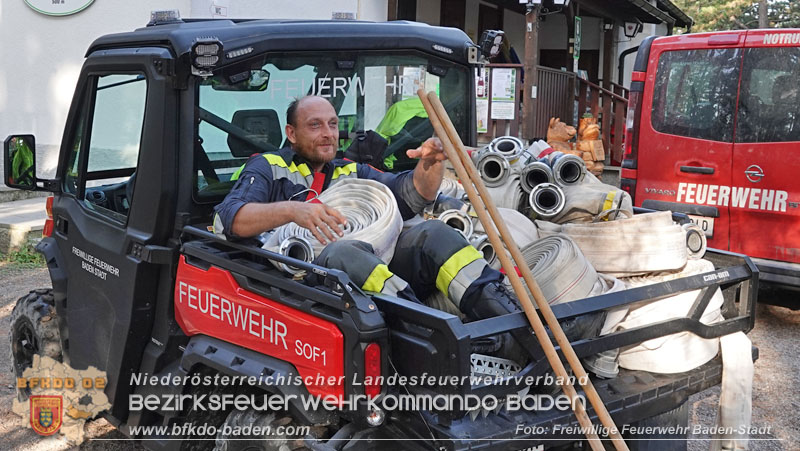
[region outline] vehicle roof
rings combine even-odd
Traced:
[[[95,40],[88,50],[86,56],[97,50],[113,48],[155,46],[170,48],[176,57],[188,53],[196,39],[204,37],[214,37],[222,41],[225,51],[252,46],[255,53],[272,50],[300,51],[305,50],[370,50],[415,49],[431,52],[433,43],[453,49],[452,55],[432,50],[444,58],[460,62],[466,62],[466,48],[472,45],[472,41],[462,30],[407,21],[377,22],[360,21],[306,20],[279,20],[184,19],[179,22],[145,27],[129,32],[106,35]]]

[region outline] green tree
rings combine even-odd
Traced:
[[[763,0],[759,1],[747,0],[710,0],[699,2],[692,0],[676,0],[675,4],[694,19],[695,23],[692,29],[693,32],[709,31],[717,31],[733,29],[751,29],[759,27],[759,4],[764,1],[767,12],[766,28],[787,28],[800,27],[800,2],[795,0]]]

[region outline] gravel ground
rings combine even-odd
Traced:
[[[758,305],[756,328],[748,336],[760,350],[760,357],[755,366],[755,377],[753,391],[753,427],[769,429],[768,433],[756,436],[761,440],[751,442],[751,450],[800,450],[800,344],[800,312],[769,305]],[[0,449],[53,451],[71,448],[57,436],[41,438],[29,429],[20,427],[18,417],[10,411],[14,392],[9,358],[0,358]],[[32,289],[49,286],[49,278],[45,268],[25,268],[14,265],[0,263],[0,355],[9,356],[8,332],[10,315],[17,298]],[[140,446],[124,441],[99,441],[95,439],[120,439],[125,438],[103,419],[87,422],[87,441],[73,449],[92,450],[142,450]],[[691,397],[690,423],[714,426],[719,393],[719,387]],[[788,301],[800,304],[800,294],[787,292],[769,292],[768,296],[779,296],[784,304]],[[689,451],[709,450],[709,440],[698,439],[688,442]]]

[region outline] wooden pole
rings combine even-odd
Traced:
[[[464,150],[459,136],[438,97],[432,92],[425,96],[423,90],[418,92],[436,133],[442,140],[448,158],[453,165],[487,234],[495,249],[503,250],[503,244],[497,234],[497,230],[503,238],[544,318],[599,418],[607,430],[617,451],[629,451],[627,447],[598,393],[590,380],[534,278],[512,236],[479,176],[478,172]],[[499,251],[497,255],[520,301],[521,305],[550,364],[556,374],[565,384],[561,387],[572,402],[573,409],[593,449],[604,449],[596,434],[592,432],[592,425],[583,405],[575,399],[577,395],[573,386],[568,382],[566,370],[549,338],[530,298],[515,270],[514,266],[504,251]]]
[[[539,29],[538,16],[540,5],[534,5],[528,8],[526,15],[526,24],[524,54],[524,73],[522,107],[522,138],[531,140],[537,137],[534,123],[538,98],[538,70],[537,72],[539,50],[538,47],[538,35]]]

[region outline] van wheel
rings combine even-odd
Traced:
[[[279,415],[274,412],[260,412],[253,409],[249,409],[242,411],[234,410],[230,413],[216,437],[215,451],[284,451],[305,450],[310,449],[305,446],[303,438],[296,435],[275,434],[276,429],[280,428],[291,431],[295,428],[296,422],[289,415]],[[270,434],[237,433],[236,429],[242,430],[247,427],[256,428],[263,430],[269,428]]]
[[[12,367],[16,378],[22,377],[24,370],[32,366],[34,355],[51,357],[58,362],[62,362],[62,350],[58,325],[58,320],[54,304],[52,289],[37,289],[18,299],[11,315],[11,325],[9,333],[11,347]],[[25,401],[31,395],[30,388],[17,389],[18,400]]]

